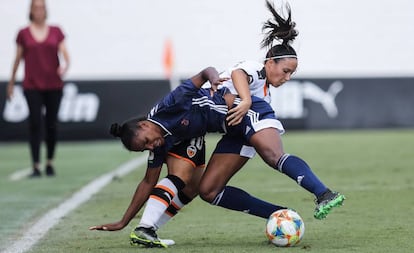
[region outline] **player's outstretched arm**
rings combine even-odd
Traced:
[[[156,168],[147,168],[146,175],[138,185],[129,206],[125,212],[121,220],[113,223],[104,224],[102,225],[92,226],[88,229],[92,230],[113,231],[124,229],[123,228],[128,225],[130,221],[134,218],[139,211],[147,200],[152,190],[158,181],[160,173],[162,167],[158,167]]]
[[[221,84],[224,81],[228,80],[228,78],[220,78],[218,71],[213,67],[208,67],[204,69],[199,73],[191,78],[191,80],[196,87],[199,88],[207,81],[209,81],[211,85],[213,90],[217,90],[217,86]]]

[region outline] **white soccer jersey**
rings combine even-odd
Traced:
[[[231,79],[231,75],[232,71],[237,69],[241,69],[248,75],[249,81],[249,87],[251,95],[256,96],[263,99],[270,104],[270,93],[269,88],[265,81],[266,81],[266,77],[263,64],[258,62],[252,61],[242,61],[220,74],[221,77],[229,77],[230,79],[224,82],[222,86],[228,88],[232,94],[238,94],[235,88]]]
[[[250,94],[258,97],[264,99],[268,104],[271,101],[269,88],[266,82],[266,77],[263,64],[258,62],[252,61],[242,61],[233,66],[226,70],[220,73],[220,77],[226,77],[230,79],[222,83],[218,88],[226,87],[231,93],[236,95],[238,94],[231,79],[231,75],[232,71],[237,69],[241,69],[248,75],[249,79],[249,84]],[[208,81],[202,88],[210,88],[211,86]]]

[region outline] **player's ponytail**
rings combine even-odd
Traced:
[[[138,122],[144,120],[146,120],[146,117],[139,117],[137,118],[133,118],[126,121],[121,124],[115,123],[111,124],[109,132],[112,136],[120,138],[125,148],[131,151],[132,151],[132,146],[131,148],[132,141],[134,137],[139,129]]]
[[[292,46],[290,45],[297,36],[299,32],[295,29],[296,23],[292,21],[291,16],[291,11],[290,6],[286,4],[287,17],[286,19],[279,15],[272,4],[268,1],[266,1],[266,5],[268,10],[272,13],[272,18],[267,20],[263,25],[262,30],[264,32],[265,36],[261,43],[261,48],[270,48],[266,55],[266,60],[272,59],[277,60],[281,58],[294,57],[296,58],[296,53]],[[282,43],[273,46],[274,41],[278,41]]]
[[[115,137],[120,137],[121,135],[121,126],[117,123],[113,123],[110,128],[110,134]]]

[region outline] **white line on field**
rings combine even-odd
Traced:
[[[9,176],[9,180],[12,181],[17,181],[29,176],[32,169],[30,168],[23,168],[25,169],[21,169],[13,173]]]
[[[25,230],[20,240],[16,241],[6,249],[3,253],[21,253],[27,251],[43,237],[47,232],[51,228],[59,222],[66,215],[88,200],[105,186],[111,182],[113,178],[118,176],[121,177],[127,174],[148,160],[145,155],[131,160],[123,164],[114,170],[97,178],[75,193],[68,199],[55,208],[51,210],[44,215],[34,224],[27,230]]]

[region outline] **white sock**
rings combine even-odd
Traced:
[[[164,178],[156,185],[150,196],[148,200],[141,219],[138,226],[147,227],[152,227],[158,229],[156,223],[164,213],[170,204],[172,199],[177,195],[177,188],[170,179]]]
[[[156,227],[159,228],[166,224],[169,220],[177,214],[176,212],[180,211],[180,210],[185,204],[182,203],[177,194],[172,200],[170,205],[155,224]],[[170,208],[174,209],[177,211],[174,213],[172,213],[167,210]]]

